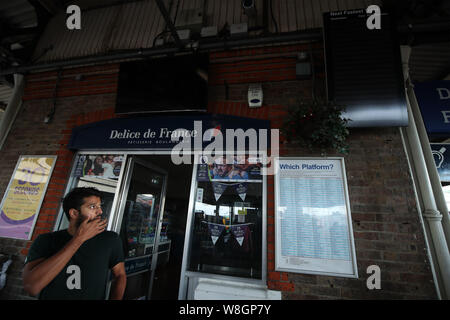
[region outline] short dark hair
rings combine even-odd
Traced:
[[[102,193],[97,189],[93,187],[78,187],[73,189],[64,197],[63,202],[63,210],[68,220],[70,221],[69,210],[73,208],[79,211],[81,206],[84,202],[85,198],[93,196],[96,196],[102,199]]]

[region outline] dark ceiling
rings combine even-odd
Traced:
[[[394,13],[397,17],[401,44],[407,44],[413,47],[410,68],[414,81],[423,81],[443,79],[450,74],[450,0],[383,0],[383,9]],[[39,37],[48,21],[56,13],[65,10],[68,5],[77,3],[82,9],[89,9],[134,1],[132,0],[12,0],[0,2],[0,69],[5,69],[14,66],[33,63],[29,60]]]

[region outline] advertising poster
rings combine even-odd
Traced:
[[[74,175],[76,177],[88,177],[108,179],[118,180],[124,159],[124,155],[100,154],[96,154],[92,155],[83,155],[79,157],[76,167]]]
[[[232,161],[227,161],[226,156],[216,158],[212,163],[206,163],[202,162],[198,165],[197,176],[197,181],[229,182],[262,182],[261,168],[262,164],[259,162],[255,163],[249,162],[248,157],[242,156],[234,156]]]
[[[356,263],[346,181],[343,158],[279,158],[276,163],[278,170],[275,181],[276,209],[276,269],[282,271],[352,277],[357,277]]]
[[[4,237],[27,240],[31,239],[33,228],[41,206],[56,160],[56,156],[21,156],[19,159],[7,189],[0,206],[0,237]]]

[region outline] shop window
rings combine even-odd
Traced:
[[[99,154],[78,154],[76,157],[74,166],[68,185],[67,192],[76,187],[94,187],[101,191],[103,200],[102,205],[103,217],[108,218],[111,211],[114,198],[118,185],[119,178],[124,166],[125,155],[121,154]],[[61,208],[59,223],[57,229],[60,230],[68,228],[69,222],[66,217]]]
[[[263,187],[260,164],[251,164],[247,163],[227,165],[217,164],[199,164],[196,181],[196,199],[194,207],[193,225],[191,231],[188,267],[188,271],[256,279],[262,279],[263,207]]]

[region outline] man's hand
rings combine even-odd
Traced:
[[[82,242],[82,243],[92,238],[98,234],[104,231],[107,226],[107,219],[102,219],[99,217],[91,220],[87,219],[86,219],[81,223],[74,235],[74,238]]]

